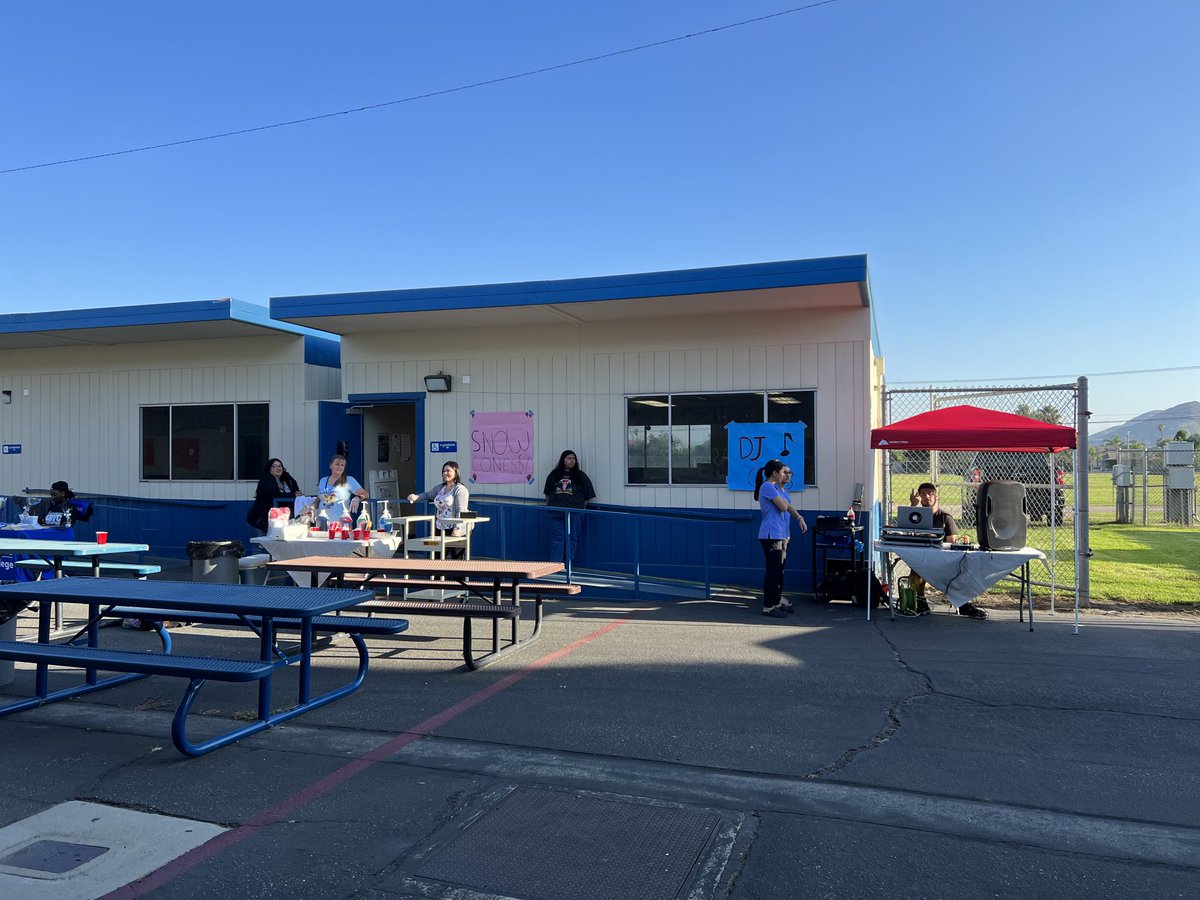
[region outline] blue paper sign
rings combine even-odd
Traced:
[[[13,454],[20,454],[22,451],[22,444],[2,444],[2,452],[4,455]]]
[[[430,453],[457,453],[457,441],[430,441]]]
[[[777,458],[788,464],[797,477],[787,486],[790,491],[804,490],[804,436],[806,425],[802,423],[732,423],[727,424],[728,447],[727,489],[737,491],[753,491],[757,473],[768,460]]]

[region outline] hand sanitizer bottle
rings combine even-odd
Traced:
[[[379,517],[378,526],[379,530],[386,533],[391,533],[393,528],[390,512],[388,507],[388,503],[385,499],[383,509]]]

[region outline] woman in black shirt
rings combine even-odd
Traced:
[[[545,482],[544,491],[549,506],[570,509],[583,509],[596,494],[590,480],[580,467],[575,452],[571,450],[564,450],[555,469],[549,474]],[[550,559],[557,562],[564,559],[567,513],[550,513]],[[584,516],[571,516],[570,525],[570,559],[575,559]]]
[[[273,458],[268,461],[263,474],[258,483],[254,502],[249,511],[246,522],[264,535],[268,528],[268,513],[277,499],[294,499],[299,493],[298,483],[286,470],[281,460]]]

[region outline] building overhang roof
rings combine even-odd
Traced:
[[[744,314],[824,308],[862,309],[871,305],[866,255],[858,255],[733,266],[561,280],[271,298],[271,318],[340,335],[391,330],[400,327],[418,329],[466,326],[476,328],[498,325],[526,326],[567,322],[584,324],[686,315],[729,313]]]
[[[133,306],[7,314],[0,316],[0,349],[48,349],[87,346],[108,346],[173,341],[259,337],[268,332],[306,338],[306,343],[324,342],[337,345],[332,337],[309,328],[272,320],[266,307],[228,299]]]

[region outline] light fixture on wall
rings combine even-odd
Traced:
[[[428,375],[424,376],[425,383],[427,392],[450,392],[452,384],[452,376],[440,372],[435,375]]]

